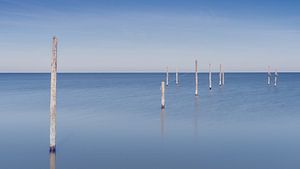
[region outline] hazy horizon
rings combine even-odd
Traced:
[[[276,68],[281,72],[298,72],[300,60],[298,47],[300,43],[300,24],[299,20],[300,2],[290,1],[281,1],[277,0],[269,2],[255,0],[250,2],[234,0],[226,1],[217,0],[213,1],[180,1],[152,0],[154,1],[136,0],[95,1],[83,2],[78,0],[50,1],[43,1],[31,0],[27,1],[15,0],[0,0],[0,35],[2,40],[0,44],[1,57],[0,72],[50,72],[51,41],[54,34],[58,39],[58,72],[164,72],[167,66],[173,71],[178,67],[180,71],[193,72],[194,60],[198,60],[200,73],[208,70],[208,64],[212,63],[214,71],[218,71],[221,62],[226,72],[265,72],[270,65],[273,72]]]

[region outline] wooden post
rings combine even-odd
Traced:
[[[274,85],[276,88],[277,84],[278,76],[278,72],[276,68],[275,72],[275,76]]]
[[[212,79],[211,68],[211,64],[209,64],[209,88],[211,91],[212,87]]]
[[[222,64],[220,64],[220,68],[219,77],[219,86],[223,85],[222,84]]]
[[[161,83],[161,109],[164,109],[165,107],[165,83],[163,80]]]
[[[196,59],[195,62],[195,96],[198,96],[198,64]]]
[[[178,74],[178,68],[176,68],[176,85],[180,84],[179,83]]]
[[[270,66],[268,66],[268,75],[267,84],[270,85],[271,83],[271,79]]]
[[[50,109],[50,152],[55,152],[56,150],[56,86],[57,68],[57,38],[55,37],[53,37],[52,48],[52,52],[51,71],[51,84]]]
[[[222,68],[222,85],[226,84],[225,83],[225,77],[224,68]]]
[[[166,86],[168,86],[169,82],[169,73],[168,68],[167,66],[166,79]]]

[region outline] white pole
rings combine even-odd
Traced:
[[[196,59],[195,62],[195,96],[198,96],[198,64]]]
[[[52,52],[51,71],[51,81],[50,106],[50,152],[55,152],[56,146],[56,86],[57,68],[57,38],[55,37],[53,37],[52,48]]]
[[[225,83],[225,77],[224,68],[222,66],[222,85],[226,84]]]
[[[271,77],[270,66],[268,66],[268,85],[272,84],[271,83]]]
[[[179,83],[178,76],[178,68],[176,68],[176,85],[180,84]]]
[[[163,80],[161,83],[161,109],[164,109],[165,107],[165,83]]]
[[[220,64],[220,68],[219,77],[219,86],[223,85],[222,84],[222,64]]]
[[[212,79],[211,68],[211,64],[209,64],[209,88],[211,91],[212,87]]]
[[[275,78],[274,85],[276,88],[277,84],[278,76],[278,72],[276,68],[275,73]]]
[[[168,68],[167,66],[166,79],[166,86],[168,86],[169,82],[169,73]]]

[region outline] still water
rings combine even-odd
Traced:
[[[265,169],[300,168],[300,74],[294,73],[280,73],[278,87],[266,86],[266,74],[258,73],[225,73],[225,86],[218,87],[218,74],[213,74],[213,89],[208,91],[208,74],[199,74],[199,97],[194,97],[194,75],[190,73],[183,73],[179,75],[179,86],[175,86],[175,74],[170,74],[170,80],[169,85],[166,89],[166,110],[160,111],[160,82],[165,78],[165,74],[159,73],[104,73],[100,74],[58,74],[57,105],[57,151],[55,156],[49,154],[49,122],[50,74],[0,74],[0,121],[1,149],[0,168],[21,169],[45,169],[49,168],[64,169],[84,169],[88,168],[119,169],[219,169]]]

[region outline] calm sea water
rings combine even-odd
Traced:
[[[270,87],[266,85],[266,74],[258,73],[243,73],[225,74],[225,86],[219,88],[218,83],[218,74],[213,74],[213,91],[208,91],[208,74],[199,74],[199,97],[194,97],[194,79],[193,74],[184,73],[179,75],[180,85],[175,86],[175,74],[170,74],[170,84],[167,88],[166,95],[166,111],[160,111],[160,84],[166,75],[161,73],[129,74],[62,74],[58,74],[57,105],[57,149],[55,164],[56,169],[84,169],[88,168],[119,169],[258,169],[267,169],[300,168],[300,74],[294,73],[280,73],[278,87]],[[49,90],[50,74],[0,74],[0,131],[1,137],[0,141],[1,149],[0,168],[21,169],[41,169],[50,168],[49,141]]]

